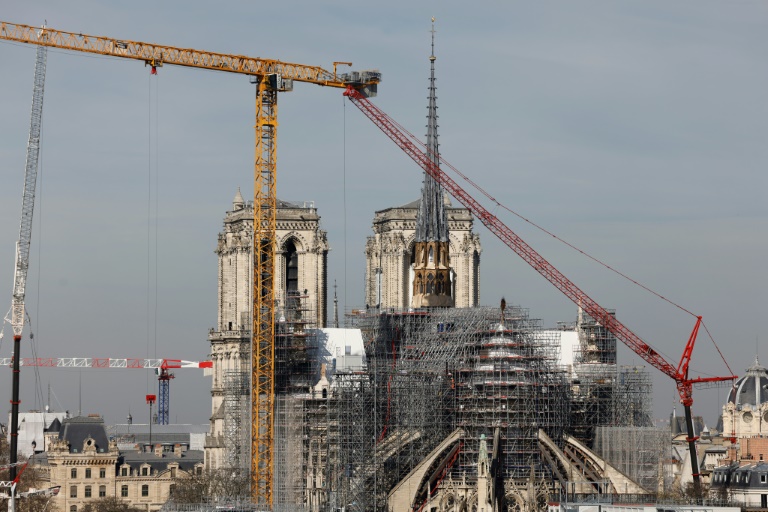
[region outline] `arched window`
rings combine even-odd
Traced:
[[[70,498],[76,498],[77,496],[77,486],[71,486],[70,489]]]
[[[90,485],[86,485],[84,491],[84,497],[87,498],[91,498],[92,496],[92,489]]]
[[[298,255],[296,247],[293,241],[291,240],[285,244],[285,266],[286,270],[285,275],[285,288],[288,295],[292,291],[296,291],[299,289],[298,284]]]
[[[77,512],[77,507],[76,505],[72,505],[71,507],[70,505],[70,512]]]
[[[106,497],[106,486],[102,485],[100,486],[99,487],[99,497],[101,498]]]
[[[433,294],[434,292],[435,285],[434,280],[434,275],[430,272],[427,276],[426,293],[429,294]]]
[[[128,497],[129,493],[128,489],[128,485],[122,485],[121,488],[121,497]]]
[[[428,263],[430,264],[434,263],[434,251],[433,247],[429,247],[428,258]]]

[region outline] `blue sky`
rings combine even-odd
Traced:
[[[102,2],[77,0],[16,2],[3,8],[3,21],[48,25],[62,30],[332,67],[332,61],[352,61],[356,69],[378,68],[384,74],[376,104],[416,135],[425,133],[430,17],[436,16],[439,131],[442,155],[505,204],[703,317],[734,371],[741,373],[758,353],[768,362],[761,319],[766,305],[766,162],[768,155],[768,79],[763,50],[768,42],[768,7],[762,1],[571,1],[469,3],[445,1],[368,3],[346,2]],[[206,358],[206,331],[216,323],[216,236],[238,186],[247,197],[252,188],[254,92],[246,77],[166,66],[153,78],[141,63],[51,50],[48,56],[41,175],[27,299],[40,356]],[[342,308],[363,305],[364,246],[374,211],[416,199],[422,181],[417,167],[335,90],[298,83],[294,91],[279,97],[278,194],[283,200],[316,202],[332,247],[328,279],[338,281]],[[494,212],[600,304],[617,310],[620,319],[676,365],[695,319],[629,284],[506,214]],[[10,300],[34,67],[34,47],[0,42],[3,75],[0,104],[0,288]],[[42,370],[40,382],[54,386],[54,408],[77,411],[80,387],[83,413],[99,412],[111,422],[121,421],[130,409],[137,423],[148,413],[143,396],[156,388],[155,380],[142,372]],[[575,307],[481,226],[481,301],[496,305],[501,297],[526,307],[547,325],[575,319]],[[205,422],[209,415],[209,380],[193,370],[180,370],[171,385],[173,421]],[[701,335],[692,367],[708,374],[727,374],[710,340]],[[695,393],[694,410],[713,425],[727,391],[705,390]],[[666,417],[677,400],[672,382],[654,370],[655,414]],[[24,409],[40,406],[28,371],[22,397]],[[620,363],[639,364],[640,358],[621,348]],[[11,356],[8,333],[0,356]]]

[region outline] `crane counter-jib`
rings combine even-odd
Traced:
[[[381,74],[376,70],[371,70],[337,74],[316,66],[285,62],[273,59],[228,54],[135,41],[61,31],[46,27],[42,28],[7,22],[0,22],[0,39],[5,40],[51,47],[62,49],[143,61],[154,66],[161,66],[165,64],[199,68],[262,77],[270,75],[278,75],[285,81],[281,90],[290,90],[290,81],[305,82],[329,87],[344,88],[350,85],[357,88],[367,88],[366,93],[371,96],[375,95],[375,87],[381,79]]]

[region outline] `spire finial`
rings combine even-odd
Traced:
[[[431,33],[432,37],[431,44],[431,52],[430,61],[434,61],[436,58],[434,54],[435,30],[434,25],[435,27],[435,18],[434,15],[431,19],[432,23]]]

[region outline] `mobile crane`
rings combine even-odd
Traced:
[[[25,294],[28,269],[39,155],[45,77],[47,57],[47,47],[41,46],[37,48],[30,125],[26,159],[19,237],[16,246],[16,250],[10,322],[13,334],[13,348],[15,361],[20,357],[20,346],[26,317],[25,304]],[[20,401],[19,392],[19,366],[15,362],[13,366],[12,384],[9,471],[11,481],[16,481],[17,474],[18,426],[18,418]],[[35,31],[35,37],[44,42],[48,37],[44,26],[39,31]],[[9,489],[11,493],[10,498],[11,510],[15,510],[15,485]],[[4,334],[0,327],[0,340]],[[9,320],[6,315],[5,321]]]
[[[660,354],[579,288],[470,195],[440,168],[439,161],[454,169],[441,156],[435,155],[419,140],[353,88],[348,88],[344,93],[354,105],[426,172],[438,182],[488,228],[491,232],[584,311],[647,362],[674,380],[685,411],[687,434],[695,493],[698,498],[701,494],[701,484],[695,445],[697,439],[693,427],[691,408],[693,403],[692,390],[694,385],[736,380],[737,376],[689,378],[689,366],[697,335],[703,319],[699,315],[677,367],[670,363]]]
[[[274,353],[274,250],[276,215],[277,92],[292,91],[294,81],[344,89],[350,86],[365,97],[375,96],[382,74],[374,70],[337,74],[336,66],[347,62],[335,62],[333,73],[319,67],[267,59],[181,48],[115,38],[72,33],[46,28],[45,37],[41,36],[35,27],[0,21],[0,40],[4,40],[140,61],[150,66],[154,74],[160,66],[168,64],[252,76],[257,84],[255,132],[254,201],[254,247],[252,343],[251,492],[254,503],[273,506],[274,459],[273,455],[274,387],[275,358]]]

